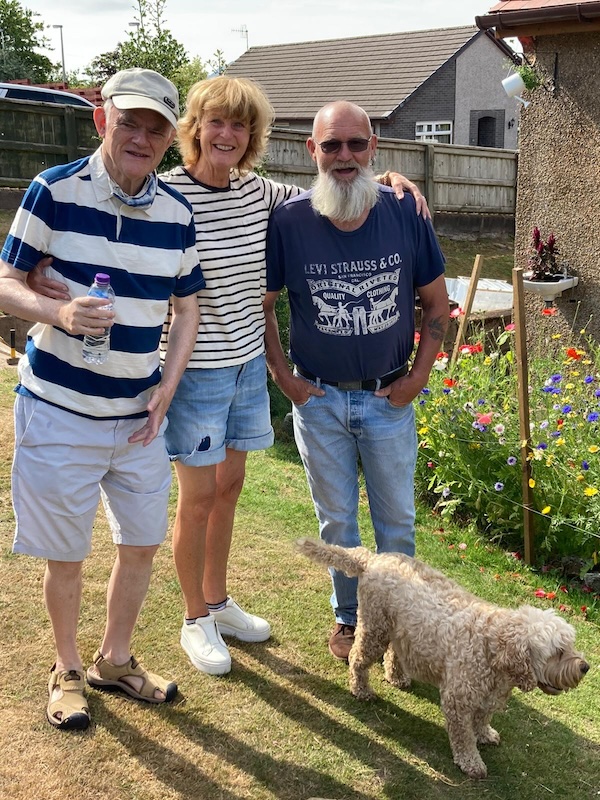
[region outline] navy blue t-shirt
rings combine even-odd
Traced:
[[[267,244],[267,291],[279,291],[287,286],[290,306],[290,355],[295,364],[321,378],[333,381],[354,381],[378,378],[404,365],[413,351],[415,290],[432,282],[444,272],[444,259],[430,222],[416,215],[414,199],[408,194],[400,202],[390,188],[380,186],[380,198],[361,227],[353,232],[342,232],[327,219],[315,212],[310,203],[311,191],[283,203],[271,216]]]

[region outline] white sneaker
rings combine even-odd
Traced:
[[[180,644],[189,657],[192,664],[200,671],[214,675],[221,675],[231,672],[231,659],[229,651],[220,634],[212,614],[205,617],[197,618],[194,623],[189,625],[184,621],[181,631]]]
[[[245,612],[232,598],[228,597],[226,607],[220,611],[211,612],[217,623],[220,633],[225,636],[231,636],[246,642],[261,642],[269,639],[271,630],[269,623],[263,619]]]

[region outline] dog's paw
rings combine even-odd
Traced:
[[[351,692],[356,699],[363,701],[370,701],[376,699],[377,695],[369,686],[351,686]]]
[[[410,690],[411,684],[411,678],[403,674],[395,674],[388,675],[387,672],[384,676],[385,680],[393,686],[401,690],[406,691]]]
[[[471,756],[455,756],[454,760],[458,767],[470,778],[475,780],[479,780],[487,777],[487,768],[485,764],[478,754]]]
[[[490,726],[487,726],[484,730],[477,732],[477,740],[478,744],[487,745],[500,745],[500,736],[498,732]]]

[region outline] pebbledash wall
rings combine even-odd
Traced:
[[[533,224],[539,226],[544,240],[550,232],[555,234],[561,259],[567,260],[573,273],[579,276],[579,284],[574,290],[566,292],[554,302],[559,313],[542,323],[554,332],[576,333],[586,328],[596,341],[600,341],[600,222],[598,212],[598,198],[600,194],[600,96],[598,80],[600,73],[600,34],[563,34],[536,38],[535,67],[544,84],[526,96],[532,104],[521,113],[519,169],[517,196],[515,249],[516,264],[526,266]],[[529,322],[543,319],[539,313],[542,303],[536,296],[525,294]]]

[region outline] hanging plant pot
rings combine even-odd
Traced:
[[[533,280],[523,277],[523,286],[525,290],[539,295],[548,303],[553,301],[566,290],[575,287],[578,283],[578,277],[574,276],[566,277],[562,275],[556,275],[552,276],[546,276],[543,280],[537,279]]]

